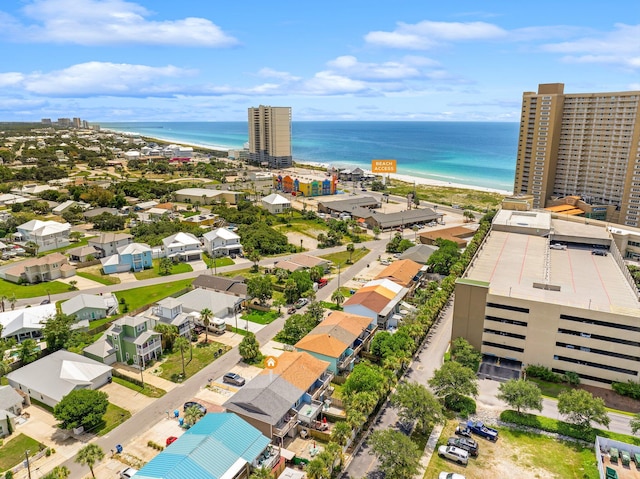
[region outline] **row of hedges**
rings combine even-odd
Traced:
[[[580,429],[566,422],[526,413],[519,413],[513,410],[505,410],[500,415],[500,420],[503,422],[532,428],[590,442],[594,442],[596,434],[600,431],[597,429],[592,429],[588,430]]]

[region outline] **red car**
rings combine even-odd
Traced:
[[[174,436],[171,436],[166,439],[166,446],[168,446],[177,440],[178,438]]]

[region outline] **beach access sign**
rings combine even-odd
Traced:
[[[371,169],[373,173],[396,173],[397,169],[397,163],[395,159],[373,159],[372,162]]]

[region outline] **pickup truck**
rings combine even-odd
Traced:
[[[493,441],[497,441],[498,437],[498,431],[492,428],[485,426],[482,422],[478,421],[473,421],[469,420],[467,423],[467,427],[471,432],[484,438]]]
[[[478,456],[479,452],[478,442],[468,437],[450,437],[447,442],[447,446],[454,446],[461,449],[465,450],[472,456]]]

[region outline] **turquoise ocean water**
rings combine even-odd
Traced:
[[[369,169],[372,159],[397,159],[399,174],[463,184],[512,191],[517,149],[518,123],[462,122],[293,122],[292,126],[293,157],[297,161],[325,163],[337,166],[358,166]],[[101,127],[123,132],[129,132],[160,139],[210,147],[241,148],[248,139],[247,122],[131,122],[127,123],[101,123]]]

